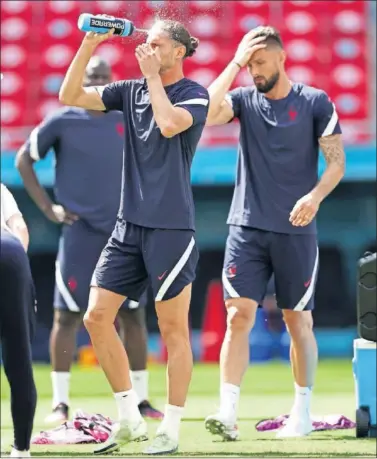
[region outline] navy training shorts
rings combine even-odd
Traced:
[[[224,298],[246,297],[262,305],[270,278],[274,273],[277,305],[281,309],[287,309],[299,311],[314,309],[314,292],[318,274],[319,260],[317,238],[315,234],[283,234],[247,227],[231,225],[227,239],[222,277],[224,290]]]
[[[134,301],[138,301],[144,291],[148,288],[152,289],[155,301],[167,300],[175,297],[188,285],[194,282],[199,255],[192,230],[154,229],[140,226],[118,219],[114,231],[102,253],[93,276],[92,285],[120,294]]]
[[[88,304],[90,285],[94,270],[102,252],[108,241],[109,235],[94,229],[82,220],[78,220],[71,225],[63,225],[56,262],[55,279],[54,308],[59,310],[63,310],[80,313],[86,311]],[[121,306],[125,308],[134,308],[138,306],[137,302],[127,301]]]

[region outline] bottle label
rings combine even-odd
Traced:
[[[111,29],[111,28],[124,30],[125,26],[123,22],[119,21],[113,21],[106,19],[95,18],[91,18],[90,21],[90,26],[107,28]]]

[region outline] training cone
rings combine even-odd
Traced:
[[[201,361],[206,362],[218,362],[221,348],[226,329],[226,313],[223,296],[223,289],[220,281],[216,280],[211,282],[208,288],[207,299],[204,312],[201,341],[202,345]]]

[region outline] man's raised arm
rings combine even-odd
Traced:
[[[76,54],[64,78],[59,94],[59,101],[65,105],[79,107],[90,110],[104,111],[106,108],[102,100],[102,93],[100,87],[83,87],[83,81],[88,63],[98,45],[99,44],[112,36],[113,30],[106,34],[99,34],[91,32],[86,34],[79,49]]]
[[[259,49],[263,48],[267,45],[260,43],[266,38],[262,37],[254,38],[257,31],[253,30],[245,35],[240,44],[234,58],[218,78],[212,83],[208,89],[210,97],[210,103],[206,126],[225,124],[235,117],[235,112],[231,102],[226,97],[234,80],[239,72],[241,68],[245,67],[254,53]]]

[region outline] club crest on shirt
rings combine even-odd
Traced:
[[[291,107],[288,112],[288,114],[290,118],[291,121],[295,121],[295,120],[297,116],[297,111],[293,108]]]

